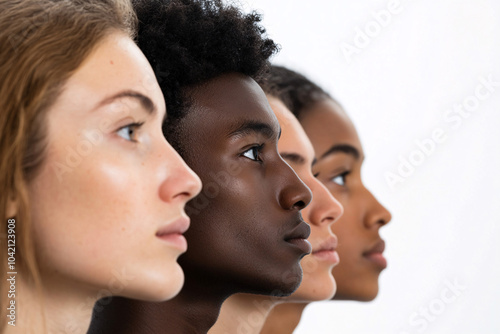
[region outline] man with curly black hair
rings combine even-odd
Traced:
[[[269,57],[277,51],[276,43],[264,36],[265,30],[260,24],[261,17],[255,13],[244,14],[237,7],[225,5],[220,0],[141,0],[134,3],[140,22],[138,43],[155,70],[167,104],[167,119],[164,126],[164,135],[202,180],[204,187],[200,195],[187,204],[186,210],[191,218],[191,226],[185,234],[189,249],[179,260],[185,274],[185,285],[177,297],[164,303],[147,303],[118,298],[113,299],[109,305],[104,305],[104,300],[96,305],[90,333],[206,333],[216,320],[223,301],[232,294],[242,292],[282,296],[291,294],[299,285],[302,277],[300,259],[312,249],[306,239],[310,233],[309,226],[303,221],[300,212],[311,200],[310,191],[282,159],[276,149],[281,128],[258,82],[268,70]],[[167,237],[164,242],[177,242]]]

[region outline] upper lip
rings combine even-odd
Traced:
[[[311,232],[310,226],[305,222],[300,214],[297,220],[296,221],[296,225],[291,232],[286,235],[284,239],[287,241],[293,239],[307,239],[309,236]]]
[[[161,236],[171,234],[181,234],[185,233],[188,229],[190,225],[190,219],[186,216],[182,216],[168,223],[163,226],[156,232],[156,236]]]
[[[380,253],[380,254],[384,252],[385,248],[385,241],[381,239],[370,249],[362,254],[367,255],[373,254]]]
[[[314,247],[312,253],[314,253],[322,251],[335,251],[337,247],[338,243],[338,240],[336,236],[329,236],[328,238],[323,241],[316,247]]]

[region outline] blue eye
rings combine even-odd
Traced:
[[[243,157],[244,156],[249,159],[255,161],[262,161],[260,158],[260,152],[262,148],[262,144],[261,146],[256,146],[252,147],[243,153]]]
[[[119,129],[117,132],[118,135],[126,140],[134,142],[138,141],[137,140],[137,129],[144,124],[142,123],[133,123],[125,126]]]
[[[345,186],[346,181],[346,177],[349,173],[350,172],[345,172],[341,174],[332,178],[331,181],[341,186]]]

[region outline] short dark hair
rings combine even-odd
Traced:
[[[334,100],[327,92],[303,75],[282,66],[272,65],[268,76],[261,82],[261,86],[266,93],[277,98],[282,101],[289,110],[299,119],[302,114],[319,102],[329,99]]]
[[[254,12],[245,15],[238,7],[223,4],[221,0],[134,0],[133,3],[139,20],[138,45],[152,65],[166,101],[168,119],[164,127],[164,132],[176,149],[175,141],[169,138],[175,130],[176,125],[186,114],[189,109],[189,99],[185,89],[195,87],[226,73],[242,73],[259,82],[268,71],[270,65],[269,58],[278,51],[278,46],[270,39],[265,36],[265,29],[259,24],[262,16]]]

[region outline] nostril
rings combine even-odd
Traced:
[[[188,198],[188,199],[193,197],[191,193],[189,192],[181,192],[179,193],[174,195],[173,198],[180,198],[178,197],[185,199],[183,198]]]
[[[325,217],[322,221],[322,223],[331,224],[335,222],[336,220],[336,218],[332,216],[328,216],[330,217]]]
[[[304,209],[306,207],[306,203],[303,201],[299,201],[295,203],[294,206],[294,207],[299,209],[300,210]]]
[[[382,226],[387,224],[389,221],[385,219],[380,219],[378,222],[378,224]]]

